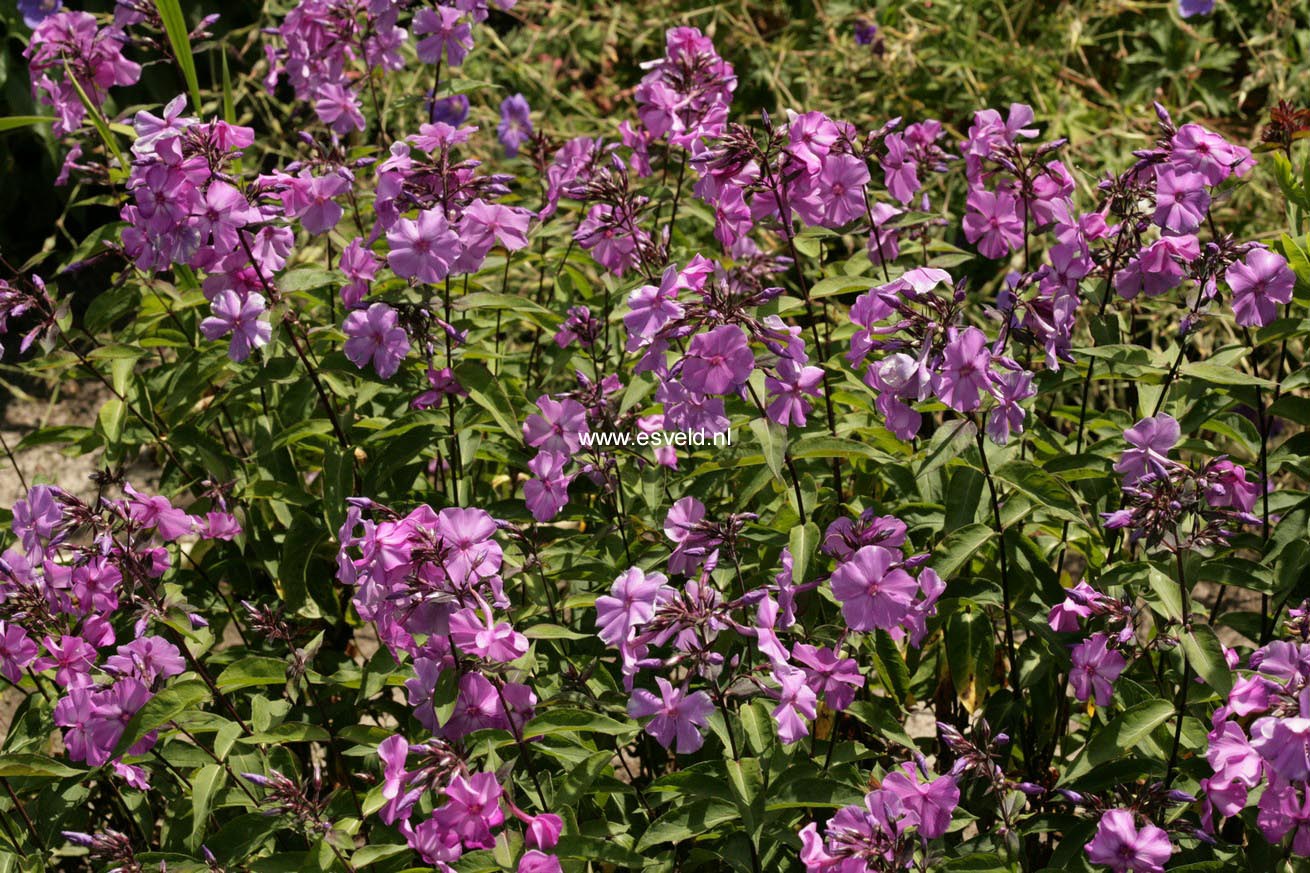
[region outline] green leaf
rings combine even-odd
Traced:
[[[454,310],[472,312],[480,310],[503,311],[511,313],[517,318],[521,318],[547,330],[555,330],[560,322],[559,316],[529,298],[496,292],[480,291],[467,294],[455,301]]]
[[[736,805],[713,799],[703,799],[680,805],[662,815],[651,824],[642,835],[634,851],[641,853],[653,846],[665,843],[678,843],[708,831],[720,825],[738,818],[739,814]]]
[[[216,681],[218,689],[225,692],[242,688],[269,685],[283,685],[287,680],[287,663],[281,659],[259,656],[247,656],[231,664],[221,672]]]
[[[453,714],[458,697],[458,670],[447,670],[441,672],[433,693],[432,702],[438,726],[445,725]]]
[[[729,780],[741,819],[749,836],[758,844],[759,832],[763,825],[764,813],[764,782],[759,759],[755,758],[727,761]]]
[[[867,277],[857,276],[837,276],[819,280],[810,290],[810,299],[817,299],[840,295],[857,291],[863,292],[869,290],[878,284]]]
[[[522,731],[524,737],[569,733],[598,733],[610,735],[620,735],[637,732],[638,728],[637,724],[621,722],[598,713],[568,708],[552,708],[534,718]]]
[[[186,845],[189,851],[194,852],[198,850],[203,841],[214,799],[222,789],[226,775],[225,769],[216,762],[201,767],[191,778],[192,796],[192,830],[186,841]]]
[[[809,565],[816,550],[820,539],[820,530],[815,522],[809,522],[803,525],[798,525],[792,528],[789,534],[789,549],[792,559],[792,584],[801,585],[806,579]]]
[[[195,679],[179,681],[163,689],[146,703],[129,721],[111,757],[120,756],[149,733],[162,727],[189,710],[194,709],[211,699],[210,691],[203,681]]]
[[[947,660],[955,690],[972,712],[985,693],[987,681],[992,672],[994,657],[993,623],[981,606],[966,601],[961,611],[951,616],[945,635]]]
[[[1213,629],[1207,624],[1194,624],[1189,631],[1180,635],[1180,643],[1191,667],[1207,684],[1219,694],[1226,697],[1231,689],[1233,678],[1223,654],[1223,648]]]
[[[63,778],[86,775],[84,771],[71,768],[45,755],[12,752],[0,754],[0,777],[20,777]]]
[[[466,361],[456,368],[456,375],[459,382],[468,392],[470,399],[489,413],[493,419],[510,438],[511,445],[520,445],[522,441],[521,427],[515,408],[500,380],[494,378],[488,370],[479,363]]]
[[[646,865],[646,858],[610,839],[569,834],[561,837],[553,851],[554,854],[562,858],[598,862],[602,865],[611,865],[619,869],[630,870],[640,870]]]
[[[578,640],[588,639],[595,635],[580,633],[559,625],[546,623],[531,626],[523,630],[523,635],[529,639],[544,639],[549,640],[553,639]]]
[[[1183,621],[1183,610],[1181,594],[1177,581],[1162,571],[1153,566],[1146,566],[1144,571],[1147,577],[1147,581],[1164,616],[1178,622]]]
[[[365,867],[386,859],[410,852],[409,846],[404,844],[396,844],[378,845],[374,844],[365,846],[356,851],[351,857],[351,865],[357,869]]]
[[[910,675],[903,656],[896,643],[887,631],[877,630],[875,636],[875,651],[880,674],[885,677],[893,693],[903,706],[908,699],[910,692]]]
[[[117,445],[121,438],[124,424],[126,420],[127,410],[123,402],[117,397],[111,397],[106,399],[99,409],[97,416],[98,425],[108,444],[112,446]]]
[[[1051,474],[1032,463],[1017,460],[1005,463],[995,470],[994,477],[1012,485],[1037,501],[1039,505],[1058,518],[1077,523],[1085,523],[1075,496],[1070,489]]]
[[[951,532],[939,542],[933,553],[931,566],[944,580],[948,580],[968,564],[975,553],[996,534],[991,526],[983,523],[973,523]]]
[[[777,478],[782,479],[782,471],[785,459],[787,437],[785,429],[773,422],[762,418],[757,418],[750,421],[750,428],[755,435],[762,449],[764,458],[769,468]]]
[[[199,87],[188,29],[178,0],[155,0],[155,5],[159,12],[174,55],[180,68],[191,98],[193,111],[199,116],[202,112],[201,93]]]
[[[1174,714],[1175,707],[1171,702],[1160,699],[1151,699],[1128,708],[1102,727],[1096,729],[1090,740],[1060,780],[1061,784],[1069,783],[1077,778],[1135,748],[1156,728],[1168,721]]]
[[[961,454],[967,446],[973,443],[977,435],[977,428],[969,419],[962,419],[958,421],[946,423],[933,434],[923,458],[914,471],[915,478],[921,480],[929,473],[944,465]]]
[[[22,128],[38,124],[50,123],[54,120],[50,117],[38,116],[9,116],[0,119],[0,132],[3,132]]]
[[[1246,386],[1272,389],[1277,387],[1277,383],[1238,370],[1234,368],[1205,361],[1198,361],[1185,364],[1179,368],[1178,375],[1199,379],[1210,384],[1225,386]]]
[[[323,726],[298,722],[287,722],[239,739],[238,742],[247,745],[274,744],[278,745],[286,743],[301,742],[328,742],[331,738],[330,734]]]

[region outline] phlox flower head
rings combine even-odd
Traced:
[[[1138,829],[1132,810],[1112,809],[1103,812],[1093,839],[1084,846],[1089,862],[1106,866],[1116,873],[1163,873],[1164,867],[1173,853],[1173,847],[1165,831],[1149,822]]]
[[[688,693],[682,688],[676,688],[664,678],[656,677],[659,695],[643,689],[634,690],[628,704],[628,714],[634,718],[653,717],[643,729],[666,749],[672,749],[678,754],[691,754],[698,750],[704,742],[700,730],[706,726],[714,707],[709,695],[702,691]]]

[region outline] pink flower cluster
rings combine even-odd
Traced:
[[[395,735],[381,742],[377,753],[383,764],[383,796],[386,802],[379,814],[385,823],[397,825],[410,848],[438,870],[447,873],[466,850],[489,849],[495,845],[495,832],[506,820],[506,810],[522,822],[527,850],[520,860],[519,873],[560,873],[559,859],[545,853],[557,844],[564,825],[560,817],[552,813],[528,814],[514,805],[493,773],[468,773],[463,761],[451,746],[438,739],[411,745],[403,736]],[[430,792],[439,792],[444,799],[426,818],[414,821],[418,800]]]
[[[859,367],[875,349],[888,353],[865,366],[864,382],[877,392],[876,407],[885,417],[888,430],[901,439],[913,439],[922,427],[923,415],[911,405],[934,396],[957,413],[974,413],[987,405],[986,431],[993,440],[1004,445],[1013,433],[1021,433],[1027,413],[1020,403],[1034,396],[1033,375],[1004,353],[1006,336],[992,344],[979,327],[956,327],[963,296],[957,291],[947,299],[934,291],[951,280],[945,271],[933,268],[915,268],[889,283],[874,288],[856,300],[851,309],[851,321],[859,328],[852,338],[846,361]]]
[[[416,675],[406,683],[416,718],[437,737],[451,740],[483,728],[517,729],[531,717],[537,698],[526,685],[504,681],[498,674],[477,669],[481,666],[511,663],[527,651],[527,640],[496,613],[508,606],[500,573],[503,553],[495,538],[498,523],[481,509],[446,508],[438,512],[423,504],[403,517],[367,499],[354,499],[339,534],[338,579],[356,590],[352,600],[360,617],[375,624],[381,641],[397,657],[412,661]],[[443,674],[455,670],[458,692],[452,714],[440,721],[432,698]],[[363,519],[367,509],[376,519]]]
[[[1204,795],[1203,825],[1211,826],[1215,812],[1222,818],[1238,815],[1248,806],[1251,792],[1262,788],[1257,803],[1256,823],[1267,840],[1276,844],[1291,835],[1290,850],[1300,857],[1310,857],[1310,646],[1300,640],[1272,642],[1251,654],[1247,671],[1236,678],[1225,705],[1214,711],[1206,756],[1214,774],[1201,782]],[[1294,609],[1290,620],[1304,622],[1304,611]]]
[[[924,842],[942,837],[947,831],[962,794],[952,774],[935,777],[921,758],[918,763],[907,763],[883,777],[881,786],[866,794],[863,804],[843,807],[827,822],[821,836],[817,823],[810,822],[800,831],[801,859],[808,873],[847,873],[851,871],[894,871],[915,867],[915,850]]]
[[[166,608],[156,584],[173,562],[165,544],[187,537],[230,539],[241,532],[238,522],[219,505],[204,517],[190,515],[161,496],[147,496],[124,484],[125,498],[113,500],[103,496],[92,506],[57,488],[38,484],[14,505],[13,532],[22,548],[10,548],[0,555],[0,634],[0,675],[17,684],[24,672],[49,677],[64,694],[54,705],[53,722],[64,730],[63,741],[71,759],[97,767],[112,762],[115,772],[135,788],[149,787],[144,769],[124,763],[115,751],[131,717],[148,701],[166,680],[187,670],[179,648],[164,637],[145,633],[150,624],[163,616]],[[129,610],[135,615],[136,637],[118,646],[110,619]],[[126,753],[142,754],[152,748],[157,735],[152,732],[139,739]],[[199,627],[204,621],[195,615],[191,621]]]
[[[841,519],[829,526],[823,549],[839,560],[830,582],[836,597],[842,601],[847,628],[831,646],[798,640],[787,643],[780,634],[796,625],[797,596],[820,585],[818,581],[800,584],[792,578],[792,555],[782,552],[782,568],[771,585],[745,590],[732,599],[713,586],[713,574],[726,556],[730,563],[738,537],[751,516],[735,515],[722,522],[710,520],[701,501],[690,497],[677,501],[666,516],[665,533],[674,545],[668,564],[670,573],[688,577],[681,591],[662,573],[630,568],[616,579],[608,594],[596,599],[598,637],[619,652],[628,690],[643,671],[684,668],[680,685],[656,676],[658,694],[640,689],[633,691],[628,713],[635,717],[652,717],[644,728],[664,746],[684,755],[698,750],[714,702],[706,692],[689,690],[694,675],[715,676],[726,660],[716,641],[723,632],[734,633],[748,644],[745,678],[776,703],[772,711],[781,740],[789,745],[808,735],[820,697],[831,711],[847,709],[866,680],[855,660],[840,654],[848,633],[883,629],[918,646],[926,635],[926,622],[945,586],[931,569],[923,569],[917,582],[905,569],[920,566],[928,555],[904,559],[905,525],[896,519],[865,514],[859,520]],[[674,655],[659,655],[653,649],[671,645]],[[765,660],[755,663],[756,649]]]
[[[78,92],[79,87],[92,105],[98,108],[102,106],[111,87],[135,84],[140,78],[141,66],[122,56],[128,41],[122,29],[116,24],[100,27],[92,14],[80,11],[62,11],[46,17],[37,24],[23,55],[28,61],[34,95],[44,104],[54,108],[53,132],[57,137],[77,132],[85,120],[87,108]]]

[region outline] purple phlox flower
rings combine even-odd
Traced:
[[[960,800],[960,791],[954,779],[948,774],[926,782],[919,781],[918,767],[908,762],[903,764],[901,769],[892,771],[883,779],[882,788],[898,799],[905,812],[907,822],[916,825],[921,836],[927,839],[937,839],[945,834],[950,824],[953,812]]]
[[[201,527],[200,533],[203,538],[227,541],[231,541],[243,532],[241,525],[237,518],[232,513],[211,510],[207,512]]]
[[[55,486],[37,485],[29,489],[26,497],[15,502],[13,509],[12,530],[21,542],[25,551],[34,556],[42,554],[44,544],[51,543],[64,519],[64,511],[59,499],[63,492]]]
[[[879,29],[876,24],[861,18],[855,21],[853,27],[855,40],[858,45],[865,46],[873,46],[876,51],[880,51],[881,40],[878,35]]]
[[[1233,292],[1233,309],[1237,324],[1249,327],[1265,327],[1277,318],[1278,306],[1291,303],[1296,277],[1283,257],[1260,246],[1250,250],[1242,261],[1233,262],[1225,271],[1225,278]]]
[[[936,615],[936,604],[946,588],[946,584],[932,568],[924,568],[919,575],[919,594],[912,603],[906,616],[899,627],[890,631],[892,638],[899,641],[902,629],[908,634],[910,645],[915,648],[919,647],[928,634],[927,619]]]
[[[759,600],[756,612],[756,620],[753,627],[745,628],[744,632],[755,635],[760,652],[767,657],[774,668],[787,663],[789,656],[787,650],[779,638],[776,631],[779,611],[778,603],[766,593]]]
[[[1196,16],[1206,16],[1212,13],[1215,7],[1215,0],[1177,0],[1177,6],[1180,17],[1185,19]]]
[[[377,754],[383,765],[383,778],[382,795],[386,802],[379,813],[385,824],[393,824],[398,820],[409,818],[411,811],[421,792],[408,790],[410,774],[405,770],[411,746],[403,736],[394,735],[379,743],[377,750]]]
[[[918,583],[900,565],[899,554],[880,546],[864,546],[838,565],[831,578],[831,587],[834,595],[842,604],[842,614],[851,630],[868,631],[875,629],[891,630],[903,620],[918,589]]]
[[[1163,413],[1153,417],[1141,419],[1135,425],[1124,432],[1125,439],[1131,446],[1114,465],[1115,471],[1122,474],[1124,486],[1134,485],[1147,476],[1165,476],[1176,463],[1167,456],[1181,437],[1180,425],[1172,416]]]
[[[1127,809],[1109,809],[1102,814],[1094,837],[1084,848],[1091,863],[1108,866],[1116,873],[1162,873],[1173,851],[1167,832],[1149,822],[1138,829],[1135,824],[1134,812]]]
[[[792,206],[812,223],[832,228],[839,228],[865,216],[866,206],[864,188],[871,176],[864,160],[848,154],[830,154],[822,161],[822,169],[813,177],[804,177]]]
[[[524,497],[526,506],[538,522],[552,521],[568,502],[568,489],[575,474],[564,474],[565,470],[570,462],[569,456],[557,452],[541,451],[527,465],[534,476],[524,484]]]
[[[614,274],[621,277],[641,260],[642,252],[648,249],[651,241],[648,232],[635,224],[635,219],[629,213],[629,208],[625,205],[617,209],[609,204],[596,204],[591,206],[574,233],[574,240],[601,265]]]
[[[158,680],[178,675],[186,671],[186,664],[178,648],[168,641],[159,636],[149,636],[132,641],[119,647],[116,653],[105,661],[105,671],[117,676],[134,676],[149,686]]]
[[[431,123],[443,123],[453,127],[460,127],[469,117],[470,104],[466,94],[456,94],[433,101],[429,115]]]
[[[805,397],[820,397],[824,371],[820,367],[801,364],[789,358],[780,358],[773,373],[766,373],[765,386],[771,400],[766,410],[769,419],[783,426],[792,425],[804,427],[812,405]]]
[[[538,398],[537,405],[540,412],[529,416],[523,424],[524,438],[528,445],[545,452],[551,452],[571,457],[580,449],[580,434],[591,432],[586,417],[586,409],[578,401],[568,398],[557,401],[546,394]]]
[[[603,324],[593,316],[589,307],[583,305],[569,308],[566,318],[553,338],[558,348],[566,348],[576,340],[584,348],[590,348],[604,329]]]
[[[525,96],[516,93],[502,101],[500,108],[501,119],[497,129],[498,137],[508,156],[513,158],[517,155],[522,144],[532,136],[533,128],[530,117],[530,108]]]
[[[404,328],[399,326],[397,312],[385,303],[377,302],[369,306],[367,310],[355,310],[348,314],[343,325],[343,330],[347,337],[344,348],[345,356],[360,369],[371,363],[378,376],[383,379],[388,379],[396,373],[410,350],[409,338]]]
[[[423,7],[414,15],[412,28],[415,36],[425,36],[416,44],[419,61],[429,64],[439,63],[443,58],[450,67],[459,67],[473,46],[472,29],[460,10],[449,6]]]
[[[350,182],[337,172],[326,175],[304,179],[303,198],[306,206],[297,213],[306,231],[316,235],[332,229],[339,221],[343,214],[343,209],[333,198],[342,194],[350,188]]]
[[[1171,140],[1170,162],[1177,167],[1202,174],[1209,186],[1217,186],[1234,174],[1240,178],[1256,166],[1249,149],[1231,144],[1222,136],[1194,123],[1181,125]]]
[[[1170,233],[1178,235],[1194,233],[1204,221],[1210,205],[1210,196],[1206,189],[1205,179],[1200,173],[1176,171],[1173,167],[1167,165],[1159,168],[1156,175],[1156,205],[1153,222]]]
[[[93,646],[79,636],[62,635],[58,640],[50,636],[45,636],[44,645],[47,655],[36,660],[32,665],[34,671],[42,672],[51,668],[56,668],[55,683],[62,688],[85,688],[95,683],[90,672],[97,659],[97,651]],[[5,660],[4,632],[0,630],[0,661]]]
[[[778,699],[778,704],[771,712],[777,724],[779,739],[786,745],[791,745],[810,733],[806,720],[813,720],[816,716],[816,693],[807,683],[807,674],[805,670],[786,665],[775,665],[772,671],[772,677],[781,686],[774,692]]]
[[[36,28],[47,18],[61,9],[63,0],[18,0],[17,5],[25,24],[30,28]]]
[[[680,377],[682,384],[690,390],[707,395],[724,395],[734,392],[744,384],[756,363],[745,333],[737,325],[724,324],[693,338],[681,363]]]
[[[338,269],[351,281],[341,289],[341,298],[346,307],[352,309],[360,304],[369,291],[370,285],[380,266],[380,262],[361,237],[356,237],[343,249],[338,261]]]
[[[320,85],[315,93],[314,110],[319,119],[328,126],[337,135],[344,136],[355,130],[364,130],[365,120],[361,110],[361,104],[359,96],[355,91],[339,83],[331,82]]]
[[[628,332],[627,351],[634,351],[647,345],[665,325],[683,316],[684,309],[676,300],[681,290],[701,290],[713,268],[713,263],[697,254],[684,270],[679,271],[676,265],[671,265],[665,269],[659,285],[645,285],[632,292],[627,300],[630,311],[624,315],[624,323]]]
[[[0,619],[0,674],[16,685],[21,679],[23,670],[33,663],[39,652],[39,647],[28,635],[24,629]]]
[[[1259,483],[1248,481],[1246,470],[1226,459],[1217,459],[1206,466],[1206,500],[1212,508],[1230,507],[1244,513],[1253,512],[1260,490]]]
[[[717,564],[718,550],[723,541],[722,537],[713,525],[705,521],[706,509],[700,501],[692,497],[684,497],[675,502],[665,517],[664,532],[676,545],[669,558],[668,566],[671,573],[691,575],[702,565],[712,568]]]
[[[248,358],[251,350],[266,345],[271,339],[272,329],[267,319],[263,318],[266,312],[265,298],[259,293],[250,293],[243,299],[230,289],[219,292],[210,305],[213,315],[204,319],[200,325],[201,332],[207,339],[216,340],[231,333],[228,355],[233,362],[243,362]]]
[[[886,136],[883,140],[885,151],[880,160],[884,173],[884,181],[890,194],[903,204],[909,204],[921,186],[917,173],[917,163],[905,141],[905,134],[893,133]]]
[[[1297,786],[1276,778],[1271,778],[1258,803],[1257,824],[1266,840],[1274,844],[1281,842],[1292,832],[1291,848],[1294,854],[1304,857],[1310,855],[1310,798],[1303,800],[1298,793]]]
[[[438,283],[447,276],[461,252],[460,238],[450,227],[441,207],[420,211],[416,220],[400,217],[386,235],[389,246],[388,263],[398,276],[428,284]]]
[[[967,241],[977,244],[980,255],[996,260],[1011,251],[1022,249],[1024,238],[1024,225],[1018,213],[1018,201],[1011,195],[1003,191],[991,192],[980,189],[973,189],[966,199],[967,210],[962,222]]]
[[[940,370],[933,377],[933,389],[935,394],[952,409],[961,412],[971,412],[979,407],[982,393],[988,391],[991,383],[990,376],[991,355],[985,335],[977,327],[969,327],[954,334],[944,347]]]
[[[609,594],[598,597],[595,604],[598,637],[611,646],[619,646],[631,639],[638,628],[652,619],[658,606],[676,596],[675,590],[667,584],[667,577],[657,572],[647,574],[634,566],[618,576],[612,585]]]
[[[1066,595],[1063,601],[1050,609],[1047,623],[1054,632],[1077,632],[1081,626],[1081,621],[1095,614],[1097,609],[1107,598],[1084,581],[1080,581],[1071,589],[1066,590]]]
[[[541,813],[535,816],[530,816],[515,808],[514,813],[524,824],[524,842],[530,849],[550,849],[556,847],[563,829],[563,822],[560,816],[550,813]]]
[[[547,854],[536,849],[530,849],[523,854],[519,860],[516,873],[562,873],[562,864],[557,856]]]
[[[460,224],[461,237],[465,246],[473,250],[485,252],[497,244],[509,251],[516,251],[528,246],[527,231],[533,215],[527,210],[488,202],[478,197],[465,207]]]
[[[811,175],[819,173],[833,146],[840,137],[840,130],[836,124],[822,112],[811,111],[793,116],[788,129],[788,153],[801,162]]]
[[[139,492],[129,484],[125,483],[123,487],[129,498],[128,505],[128,512],[133,521],[144,528],[153,528],[164,541],[172,541],[194,532],[197,523],[196,519],[175,506],[165,497],[158,495],[148,496]]]
[[[1126,299],[1133,299],[1140,293],[1150,297],[1158,296],[1176,287],[1184,277],[1183,264],[1192,262],[1200,256],[1200,244],[1193,234],[1160,238],[1146,247],[1123,267],[1115,278],[1116,291]]]
[[[865,680],[854,658],[840,658],[835,650],[827,647],[821,648],[802,643],[795,643],[792,648],[792,658],[805,669],[807,685],[817,694],[822,694],[826,705],[831,709],[841,711],[847,708],[854,699],[856,690],[864,686]]]
[[[900,549],[905,545],[908,528],[905,523],[893,516],[877,516],[871,511],[867,510],[856,520],[843,516],[831,522],[825,530],[821,551],[843,562],[863,546],[878,545],[888,549]]]
[[[522,656],[528,649],[527,639],[506,622],[495,622],[489,607],[483,602],[481,610],[466,606],[449,617],[449,634],[453,642],[461,651],[493,662],[508,663]]]
[[[1019,403],[1035,396],[1036,390],[1033,386],[1033,372],[1021,369],[1005,369],[991,374],[991,392],[998,402],[997,406],[988,413],[986,424],[986,434],[999,445],[1005,445],[1013,433],[1022,433],[1027,411]]]
[[[1267,763],[1269,769],[1281,779],[1290,782],[1302,782],[1310,778],[1310,687],[1302,690],[1298,697],[1296,715],[1288,717],[1265,716],[1252,723],[1250,745]]]
[[[643,729],[652,736],[666,749],[673,747],[677,754],[690,754],[698,750],[704,742],[699,729],[705,727],[714,707],[709,695],[702,691],[688,694],[684,688],[676,688],[660,676],[656,680],[660,696],[643,689],[634,690],[626,709],[632,718],[654,717]]]
[[[1096,633],[1083,642],[1073,647],[1071,652],[1072,666],[1070,670],[1069,679],[1078,700],[1083,701],[1093,697],[1097,706],[1105,707],[1110,703],[1113,692],[1113,683],[1127,666],[1127,660],[1121,653],[1108,647],[1109,637],[1103,633]]]
[[[467,396],[467,390],[462,386],[453,372],[449,367],[438,369],[430,367],[426,370],[426,378],[430,387],[414,399],[410,404],[417,409],[439,409],[445,397],[462,397]]]
[[[433,819],[449,831],[458,835],[466,848],[491,849],[494,845],[494,837],[490,830],[504,821],[504,813],[499,803],[503,790],[494,773],[482,772],[467,777],[456,775],[445,789],[446,803],[433,812]]]
[[[414,827],[408,820],[402,819],[398,828],[406,840],[408,847],[419,855],[425,863],[432,865],[441,873],[446,873],[453,869],[449,865],[461,858],[463,846],[460,836],[443,825],[434,814]]]

